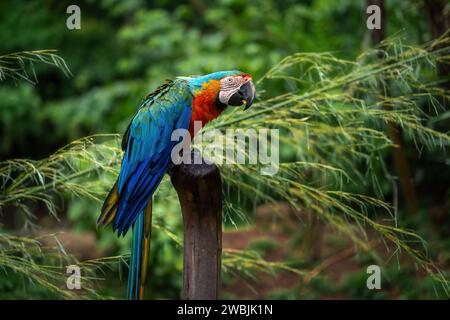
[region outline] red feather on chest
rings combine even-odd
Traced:
[[[196,130],[198,130],[208,123],[210,121],[214,119],[220,115],[223,109],[216,106],[216,101],[220,88],[220,81],[215,80],[211,80],[203,85],[203,88],[194,95],[192,102],[192,112],[189,129],[192,139],[197,132],[194,132],[194,122],[197,121],[201,122],[201,126],[197,126]]]

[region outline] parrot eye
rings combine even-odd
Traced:
[[[223,78],[221,82],[225,89],[226,88],[231,88],[235,86],[238,82],[237,78],[232,76],[228,76],[224,78]]]

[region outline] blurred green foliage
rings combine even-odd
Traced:
[[[5,0],[0,3],[0,52],[4,53],[55,47],[70,67],[74,77],[68,79],[52,67],[39,70],[39,86],[2,84],[1,95],[9,97],[0,103],[2,114],[2,141],[0,152],[2,159],[14,156],[41,157],[73,139],[95,132],[122,132],[144,95],[166,79],[179,75],[201,74],[217,70],[242,69],[258,78],[270,67],[291,53],[331,51],[342,57],[351,58],[358,54],[361,48],[368,45],[368,34],[365,28],[364,1],[311,1],[245,1],[241,0],[193,1],[125,1],[80,1],[81,15],[81,30],[68,30],[65,23],[68,16],[66,9],[71,1],[50,1],[38,2]],[[389,29],[395,31],[406,29],[408,37],[420,42],[426,38],[426,22],[419,18],[419,8],[417,3],[402,10],[395,10],[389,18]],[[393,1],[389,8],[406,8],[404,1]]]
[[[77,2],[82,12],[81,30],[67,30],[66,25],[66,8],[72,1],[50,1],[2,0],[0,4],[0,53],[49,48],[56,49],[66,61],[73,75],[69,79],[53,67],[38,67],[38,84],[18,83],[2,83],[0,87],[0,159],[24,157],[34,159],[44,157],[70,141],[94,133],[123,132],[143,96],[165,80],[180,75],[202,74],[218,70],[240,69],[252,74],[257,80],[273,65],[289,54],[297,52],[314,52],[331,51],[338,57],[352,59],[370,45],[370,37],[365,25],[365,1],[343,0],[312,0],[296,1],[254,0],[177,1],[159,0],[150,1],[86,0]],[[182,279],[172,275],[181,273],[182,265],[179,247],[167,234],[156,230],[151,259],[152,268],[149,284],[151,297],[166,298],[178,296]],[[388,35],[402,30],[404,38],[411,43],[422,43],[431,39],[428,23],[422,14],[422,1],[393,0],[387,3],[387,25]],[[93,230],[99,206],[98,202],[82,201],[67,201],[67,218],[76,231]],[[417,164],[418,174],[430,169],[432,173],[421,177],[421,191],[427,189],[428,184],[446,185],[448,176],[432,174],[443,169],[435,159],[442,160],[442,154],[438,151]],[[112,254],[123,254],[129,252],[130,238],[119,239],[109,230],[98,230],[98,246]],[[168,203],[158,198],[156,216],[168,220],[164,222],[177,233],[181,228],[177,203]],[[275,248],[275,244],[263,241],[252,245],[262,252]],[[392,197],[392,186],[385,182],[379,187],[386,198]],[[272,87],[264,89],[279,92],[288,84],[274,81]],[[431,207],[437,194],[427,194],[425,190],[422,196]],[[15,285],[14,278],[0,286],[2,292]],[[298,297],[298,294],[278,292],[273,297]],[[344,283],[341,289],[351,296],[360,297],[363,293],[346,290]],[[293,157],[293,152],[287,148],[282,150],[282,157]],[[347,282],[356,283],[362,281],[363,275],[357,275]],[[385,168],[376,168],[382,177],[385,173]],[[317,290],[327,291],[318,283]],[[439,190],[438,195],[445,194],[448,190]],[[408,154],[415,155],[412,146]],[[402,277],[400,273],[393,273],[395,277]],[[389,157],[387,152],[378,156]],[[421,296],[412,292],[411,297]],[[416,225],[423,222],[411,221]]]

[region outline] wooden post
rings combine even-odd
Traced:
[[[184,230],[183,286],[183,298],[190,300],[206,299],[210,300],[217,299],[220,283],[222,239],[222,213],[221,181],[219,169],[215,165],[203,163],[195,164],[194,160],[202,159],[198,152],[191,152],[192,164],[182,164],[174,166],[169,172],[172,183],[177,191],[182,211]]]

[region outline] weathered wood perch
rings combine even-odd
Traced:
[[[171,180],[178,194],[183,216],[184,236],[183,281],[183,298],[188,300],[209,299],[217,299],[220,284],[222,238],[222,212],[221,181],[219,169],[215,165],[203,163],[195,165],[194,158],[200,159],[201,157],[198,152],[191,152],[192,164],[182,164],[174,166],[170,171]]]

